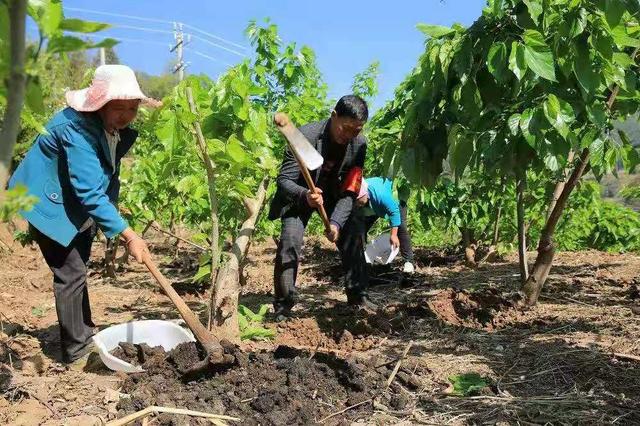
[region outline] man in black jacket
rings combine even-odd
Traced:
[[[328,239],[338,245],[345,274],[345,288],[349,304],[376,309],[367,297],[368,277],[363,249],[364,222],[357,214],[352,214],[361,181],[366,152],[366,140],[360,133],[368,117],[368,109],[365,101],[356,95],[347,95],[340,99],[331,114],[330,119],[308,124],[299,129],[324,158],[324,164],[318,169],[310,173],[317,187],[315,192],[310,191],[291,152],[287,148],[277,181],[277,190],[270,207],[269,219],[274,220],[280,218],[283,223],[275,261],[274,276],[274,304],[276,319],[280,321],[288,316],[295,302],[295,283],[305,228],[312,213],[320,205],[324,205],[330,220],[330,229],[325,233]]]

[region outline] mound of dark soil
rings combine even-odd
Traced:
[[[453,325],[490,330],[499,329],[509,325],[517,323],[520,312],[518,308],[519,297],[511,295],[505,295],[493,288],[488,288],[477,291],[470,291],[449,289],[441,291],[427,302],[430,309],[439,319]]]
[[[236,365],[191,381],[181,376],[177,369],[191,365],[202,356],[194,343],[185,343],[168,353],[163,357],[151,357],[142,365],[146,372],[129,375],[123,385],[122,392],[129,394],[131,398],[122,399],[119,404],[119,415],[123,416],[152,405],[177,407],[239,417],[244,425],[292,425],[312,424],[337,411],[372,397],[387,371],[377,373],[354,361],[346,361],[327,354],[317,353],[310,359],[309,354],[284,346],[279,346],[275,352],[236,353]],[[328,424],[340,424],[347,419],[355,419],[371,412],[371,404],[363,404],[334,419]],[[160,424],[174,424],[176,417],[162,414],[159,418]],[[190,422],[181,424],[199,424],[196,418],[184,419]]]
[[[151,347],[145,343],[141,344],[133,344],[125,342],[120,342],[118,346],[110,352],[110,354],[133,365],[139,366],[144,364],[149,360],[155,357],[159,357],[164,359],[165,355],[165,352],[161,346]]]

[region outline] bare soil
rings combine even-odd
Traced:
[[[309,353],[280,345],[273,351],[265,351],[237,354],[237,364],[193,381],[186,381],[178,370],[179,366],[188,367],[199,361],[198,351],[194,342],[178,346],[163,357],[151,357],[142,365],[146,372],[129,375],[123,384],[122,390],[130,396],[121,400],[118,406],[119,414],[130,414],[151,405],[178,405],[201,411],[213,411],[241,418],[244,425],[302,425],[315,423],[335,411],[371,398],[375,391],[377,382],[381,382],[382,376],[354,361],[349,362],[331,355],[317,353],[312,357]],[[174,419],[170,414],[158,418],[160,424],[170,425]],[[337,422],[344,423],[345,419],[361,414],[362,410],[354,409]]]
[[[640,292],[635,279],[640,276],[640,259],[634,254],[610,254],[592,251],[560,254],[537,307],[524,311],[518,303],[518,266],[514,256],[470,269],[459,254],[417,250],[417,273],[409,277],[398,272],[396,266],[373,268],[371,297],[381,307],[374,315],[348,307],[342,290],[340,263],[335,249],[318,238],[306,241],[300,275],[300,300],[291,319],[283,323],[266,323],[278,333],[272,342],[244,342],[239,366],[191,380],[177,375],[177,367],[199,355],[194,347],[178,356],[136,350],[135,357],[148,371],[131,375],[116,374],[97,363],[79,371],[66,369],[59,361],[58,332],[50,273],[36,248],[14,246],[0,253],[0,424],[97,425],[153,404],[239,416],[244,424],[309,424],[336,413],[326,424],[476,424],[480,423],[565,424],[640,424]],[[104,245],[96,241],[89,282],[93,320],[101,328],[135,319],[178,319],[178,313],[142,266],[132,263],[119,268],[116,279],[103,278],[100,262]],[[152,235],[154,257],[190,307],[204,319],[208,288],[189,281],[197,268],[198,252]],[[253,310],[271,301],[274,244],[269,241],[251,246],[241,302]],[[471,396],[454,395],[450,377],[478,372],[490,385]],[[201,420],[165,414],[155,418],[156,424],[205,424]],[[384,385],[409,342],[410,348],[389,388]]]

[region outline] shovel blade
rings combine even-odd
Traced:
[[[289,143],[290,147],[295,153],[298,158],[305,167],[310,170],[317,170],[323,163],[323,158],[313,146],[309,142],[306,138],[297,128],[292,126],[289,132],[285,135]]]

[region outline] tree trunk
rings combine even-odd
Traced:
[[[476,246],[473,241],[473,237],[472,232],[468,227],[461,228],[462,240],[465,256],[465,262],[469,267],[473,267],[477,266],[475,258],[476,250]]]
[[[520,170],[517,174],[516,195],[517,193],[517,214],[518,236],[518,245],[519,265],[521,280],[522,285],[527,281],[529,272],[528,270],[527,249],[525,218],[524,196],[526,188],[526,172]]]
[[[12,0],[8,2],[9,16],[10,69],[7,84],[7,102],[0,132],[0,205],[4,202],[6,186],[9,176],[13,152],[19,131],[20,125],[20,116],[24,102],[26,87],[25,58],[25,37],[27,0]]]
[[[555,248],[553,242],[553,234],[572,191],[575,187],[582,176],[589,162],[590,152],[588,148],[584,148],[582,152],[577,164],[568,180],[567,180],[561,193],[543,228],[538,246],[538,255],[532,272],[529,278],[523,286],[522,290],[525,295],[525,303],[530,306],[536,305],[538,299],[551,268],[555,252]],[[607,103],[608,109],[611,109],[619,92],[619,86],[616,85],[612,90]],[[640,48],[635,48],[631,56],[634,63]]]
[[[210,248],[211,254],[211,277],[210,306],[217,306],[213,303],[216,298],[216,286],[220,256],[219,237],[218,199],[215,190],[216,179],[215,174],[216,165],[207,152],[206,142],[201,130],[200,124],[196,119],[192,130],[195,135],[199,151],[206,170],[207,176],[210,205],[210,218],[212,227]],[[187,98],[190,106],[191,112],[197,115],[197,109],[193,97],[191,88],[187,86],[186,91]],[[209,326],[212,325],[211,320],[212,320],[210,311],[209,322]]]
[[[557,182],[553,192],[551,200],[547,210],[546,219],[548,219],[556,204],[563,190],[567,180],[568,176],[569,170],[565,170],[563,179],[561,181]],[[567,163],[572,163],[574,156],[574,152],[570,151],[568,156]]]
[[[261,183],[255,199],[245,199],[244,201],[247,212],[247,217],[241,226],[230,253],[228,259],[217,275],[209,309],[210,322],[212,331],[220,340],[224,339],[234,342],[239,342],[238,309],[238,299],[240,291],[240,278],[244,261],[257,220],[266,198],[266,191],[269,179],[265,177]]]
[[[531,274],[521,289],[525,295],[525,303],[530,306],[535,305],[550,271],[555,253],[555,248],[553,242],[553,234],[572,191],[575,187],[582,176],[588,164],[590,153],[587,147],[582,152],[575,168],[564,186],[563,190],[556,203],[542,231],[537,250],[538,254]]]
[[[494,224],[493,235],[492,239],[491,246],[496,247],[498,243],[499,239],[499,223],[501,218],[502,206],[502,202],[498,207]]]
[[[110,278],[116,278],[115,267],[116,255],[119,243],[119,238],[107,238],[105,246],[104,265],[103,276]]]

